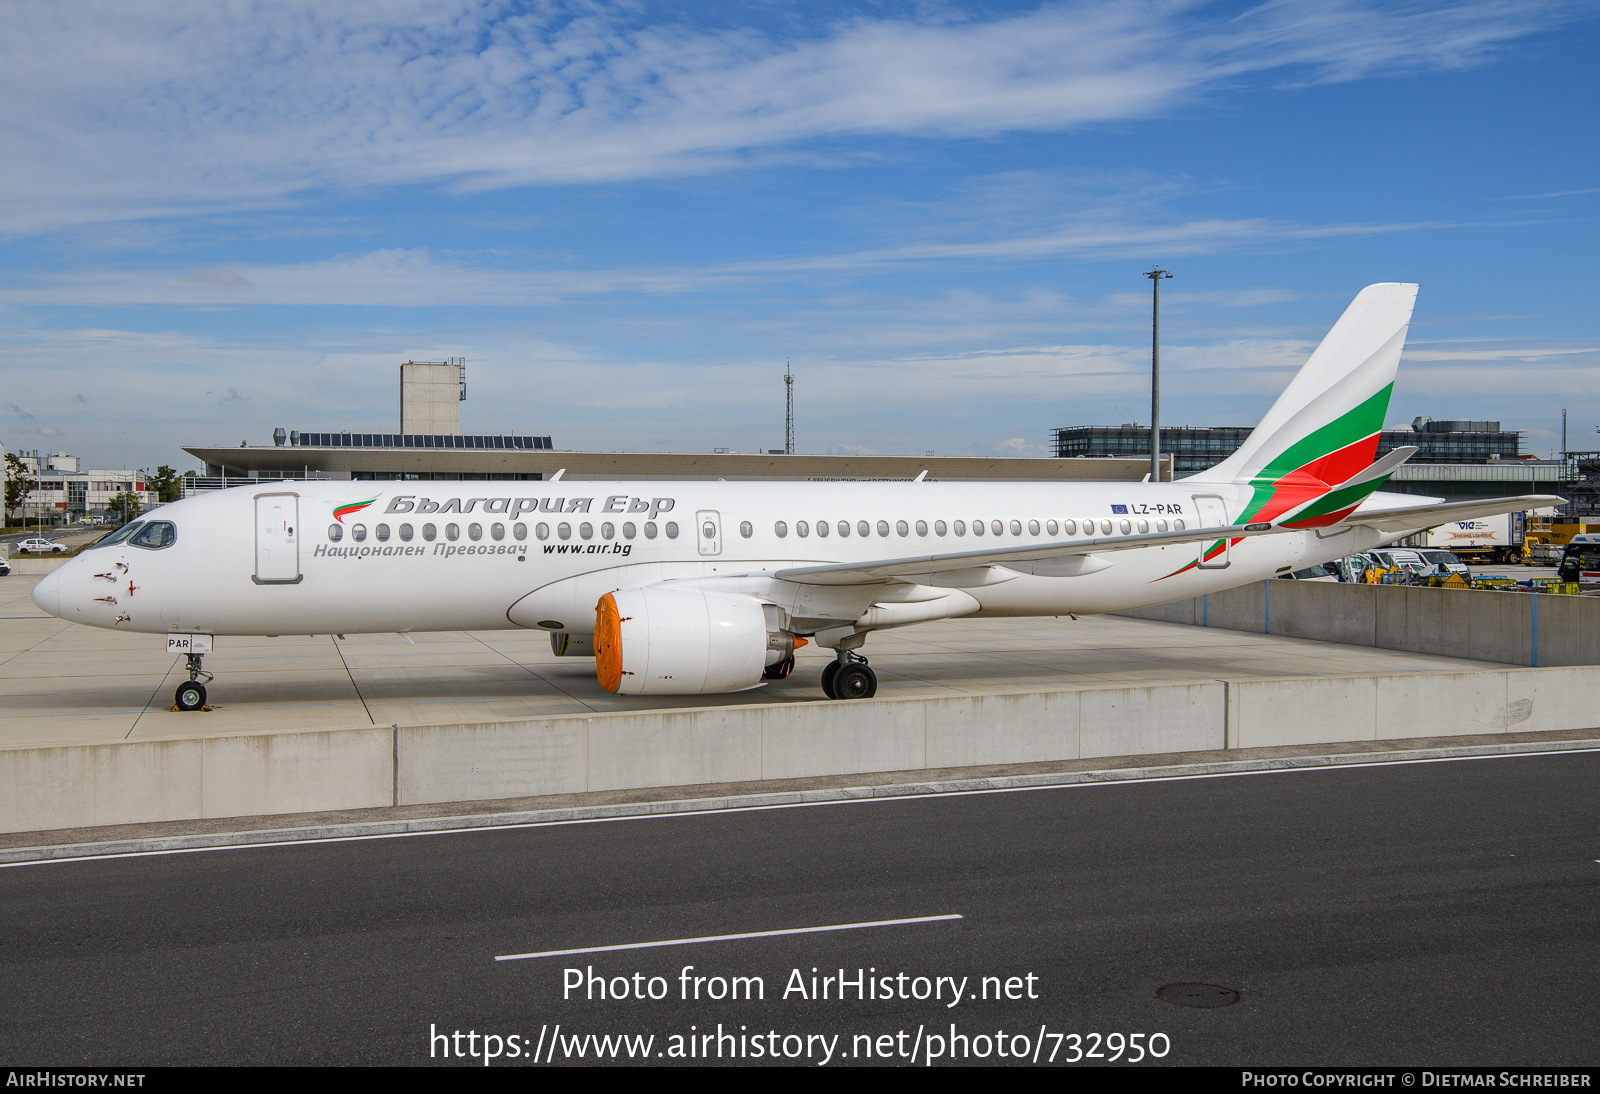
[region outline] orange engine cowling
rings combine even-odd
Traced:
[[[617,694],[694,694],[738,691],[758,686],[769,657],[769,635],[762,603],[748,597],[655,587],[614,591],[601,598],[597,605],[594,647],[598,680],[607,691]]]

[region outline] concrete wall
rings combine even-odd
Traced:
[[[29,831],[151,821],[288,813],[656,787],[1356,740],[1593,728],[1600,720],[1600,668],[1551,668],[1477,672],[1277,678],[929,699],[817,703],[567,716],[483,724],[291,733],[0,750],[0,831]]]
[[[1532,667],[1600,665],[1600,598],[1458,589],[1268,580],[1220,593],[1119,613],[1130,617],[1322,641],[1433,654]]]

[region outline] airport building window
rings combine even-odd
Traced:
[[[380,542],[387,542],[390,537],[390,527],[385,523],[380,523],[375,526],[375,538]]]
[[[413,538],[413,526],[408,523],[403,523],[398,526],[398,534],[401,541],[406,542],[410,542]]]
[[[774,531],[778,538],[786,538],[788,531],[787,524],[780,520],[775,522]]]
[[[740,523],[740,533],[743,538],[751,538],[753,534],[753,527],[750,522],[746,521]]]
[[[454,523],[450,523],[445,526],[445,535],[447,540],[453,542],[458,541],[460,534],[460,530],[458,525]]]
[[[437,535],[437,530],[435,525],[431,523],[425,523],[422,527],[422,536],[425,541],[431,542],[435,540]]]
[[[669,521],[665,523],[664,531],[668,539],[677,539],[679,532],[679,526],[674,522]]]
[[[496,541],[500,541],[504,539],[505,531],[505,526],[497,522],[491,526],[490,531],[492,539]]]
[[[343,528],[341,524],[336,523],[329,526],[328,535],[330,542],[338,542],[342,540],[343,534]]]
[[[524,523],[518,522],[512,526],[512,530],[513,536],[516,541],[525,541],[527,537],[527,527]]]
[[[905,537],[909,535],[909,527],[906,521],[901,520],[896,522],[896,532],[898,536]]]
[[[655,539],[657,535],[657,525],[653,522],[646,522],[644,525],[644,534],[647,539]]]
[[[354,542],[363,542],[366,538],[367,530],[365,526],[361,524],[356,524],[351,527],[351,536]]]
[[[603,522],[601,526],[601,539],[609,541],[615,538],[615,528],[613,524],[609,522]]]
[[[936,535],[941,537],[945,535],[947,530],[946,522],[939,520],[934,523],[934,531]]]

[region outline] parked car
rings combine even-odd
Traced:
[[[19,553],[43,554],[50,553],[60,554],[68,551],[66,545],[41,538],[24,539],[15,546]]]
[[[1277,575],[1281,579],[1289,579],[1303,581],[1319,581],[1336,582],[1340,580],[1338,568],[1333,562],[1319,565]]]
[[[1466,578],[1471,574],[1468,565],[1464,562],[1452,551],[1437,549],[1421,549],[1417,552],[1422,556],[1423,560],[1433,566],[1437,566],[1442,572],[1458,574]]]
[[[0,558],[0,577],[9,576],[11,571],[8,560]]]

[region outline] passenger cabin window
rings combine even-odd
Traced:
[[[380,542],[387,542],[390,537],[390,527],[385,523],[380,523],[375,526],[375,538]]]
[[[410,542],[413,538],[413,526],[408,523],[403,523],[398,526],[398,534],[401,541],[406,542]]]
[[[579,534],[581,539],[586,541],[593,538],[594,530],[593,525],[587,522],[582,522],[579,526]]]
[[[1056,520],[1052,519],[1046,522],[1046,530],[1047,534],[1053,537],[1058,535],[1058,525]]]
[[[558,525],[556,530],[558,538],[562,540],[567,540],[571,538],[572,532],[571,525],[564,522]],[[453,535],[449,538],[455,538]]]
[[[1141,519],[1137,523],[1137,529],[1140,534],[1145,534],[1149,532],[1150,528],[1148,520]]]
[[[609,522],[603,522],[600,527],[601,539],[609,541],[615,537],[615,525]]]
[[[175,542],[176,536],[175,526],[170,522],[162,521],[152,521],[145,524],[127,541],[133,546],[154,550],[162,549],[170,546]]]
[[[825,521],[818,521],[816,524],[816,532],[819,537],[826,538],[830,533],[830,525]]]
[[[889,525],[887,521],[880,520],[876,522],[876,528],[877,532],[880,537],[887,537],[889,534]]]
[[[909,527],[906,521],[901,520],[896,522],[896,532],[898,536],[905,537],[909,535]]]
[[[1110,535],[1112,531],[1112,522],[1108,519],[1104,519],[1100,521],[1100,530],[1103,535]]]
[[[1068,536],[1075,536],[1077,533],[1077,525],[1075,520],[1068,519],[1064,521],[1062,526],[1064,534]]]
[[[975,520],[971,524],[972,531],[975,536],[981,536],[985,534],[985,530],[984,523],[980,520]]]
[[[802,538],[806,538],[809,533],[809,526],[807,521],[796,521],[796,528],[797,534]]]
[[[631,522],[625,522],[622,526],[622,530],[624,538],[630,540],[636,538],[637,532],[637,528],[635,524]],[[519,534],[518,539],[524,538]]]
[[[422,536],[425,541],[431,542],[435,540],[437,536],[437,529],[435,525],[430,523],[425,523],[422,527]]]
[[[1000,520],[995,520],[991,522],[991,530],[994,535],[998,536],[1002,534],[1004,526]],[[1020,534],[1020,524],[1013,522],[1014,534]]]
[[[493,540],[500,541],[504,539],[505,531],[505,526],[497,522],[491,526],[490,533]]]
[[[946,535],[947,529],[946,522],[939,520],[934,523],[934,530],[936,535],[941,537]]]
[[[919,537],[927,537],[929,530],[927,522],[923,520],[916,521],[916,532]]]
[[[361,542],[365,541],[367,533],[366,527],[361,524],[356,524],[351,527],[351,537],[356,542]]]
[[[1156,522],[1156,530],[1159,532],[1165,532],[1169,530],[1168,522],[1164,519],[1161,519]]]
[[[857,522],[856,530],[859,536],[866,537],[870,534],[870,527],[867,521],[862,520]],[[887,534],[887,527],[885,524],[884,529],[884,534]]]
[[[511,527],[515,541],[525,541],[527,537],[527,527],[525,523],[518,522]]]
[[[955,535],[959,537],[965,536],[966,532],[966,527],[964,521],[956,520],[953,524],[953,530]]]
[[[535,527],[535,534],[537,538],[542,541],[548,539],[550,535],[550,526],[546,523],[540,522]],[[425,528],[425,538],[432,539],[431,535],[427,534],[429,529]]]
[[[332,542],[336,543],[342,541],[344,529],[342,525],[336,523],[329,525],[328,532],[328,539]]]
[[[786,522],[780,520],[775,522],[774,529],[775,533],[778,538],[786,538],[788,531]]]
[[[668,539],[676,539],[679,533],[679,526],[674,522],[668,521],[665,525],[665,532]]]
[[[653,522],[646,522],[644,525],[644,533],[646,538],[652,540],[656,538],[658,533],[657,525]]]
[[[838,521],[838,532],[841,537],[848,537],[850,534],[850,525],[848,521]]]
[[[739,530],[742,537],[747,539],[753,537],[753,526],[749,521],[740,522]]]

